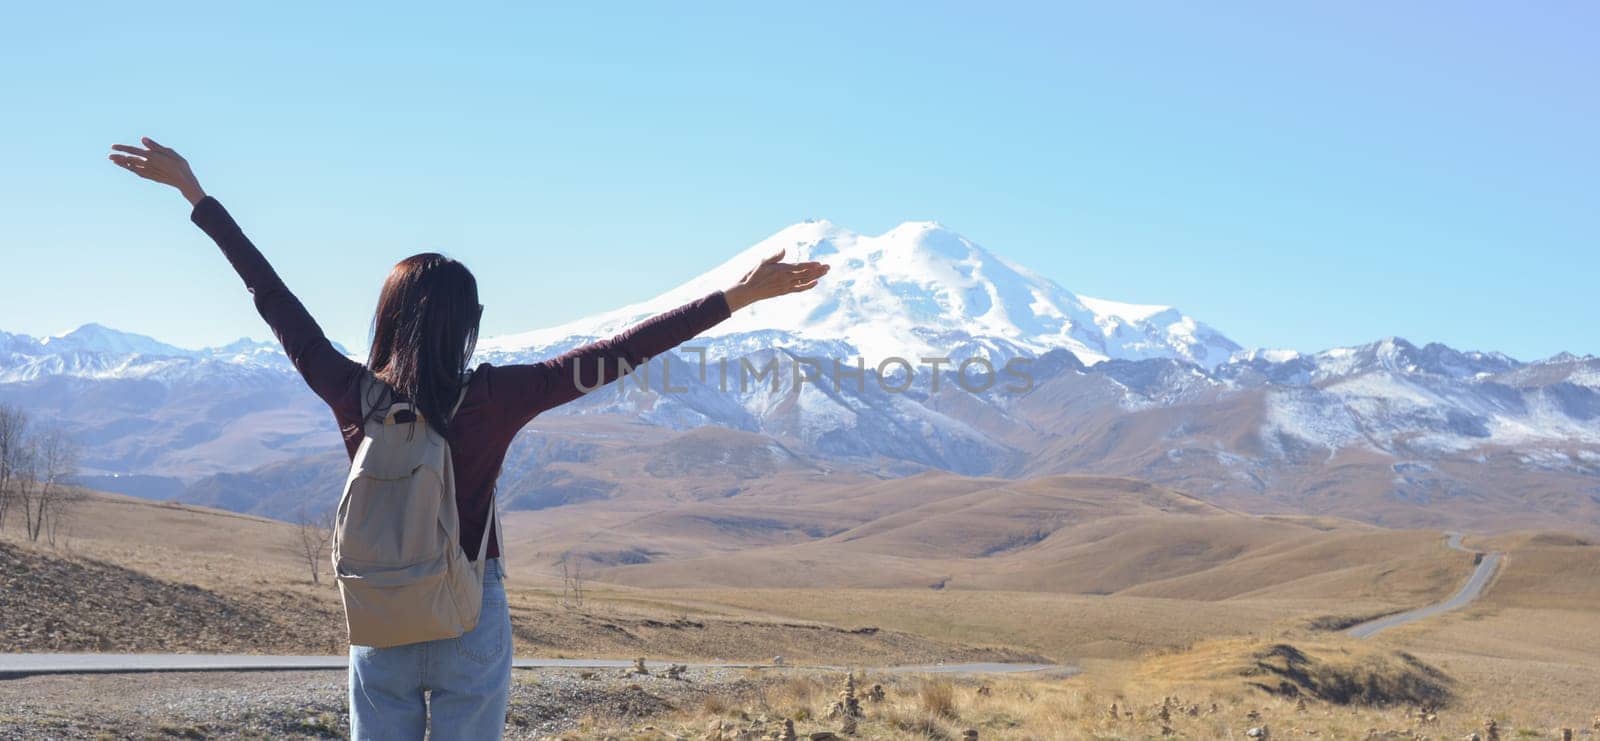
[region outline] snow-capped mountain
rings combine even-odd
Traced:
[[[225,346],[195,350],[180,348],[143,335],[116,330],[92,322],[67,333],[40,338],[0,332],[0,383],[13,383],[51,376],[105,379],[147,379],[170,383],[214,378],[231,374],[281,373],[293,370],[277,344],[243,338]]]
[[[1499,353],[1461,352],[1436,343],[1418,347],[1400,338],[1389,338],[1376,343],[1287,359],[1266,375],[1283,378],[1286,370],[1307,380],[1298,384],[1280,382],[1267,396],[1268,435],[1282,434],[1335,451],[1351,445],[1388,453],[1425,456],[1491,446],[1600,445],[1600,378],[1569,374],[1560,380],[1541,381],[1551,366],[1580,359],[1522,363]]]
[[[1312,354],[1258,351],[1242,353],[1212,372],[1173,373],[1154,360],[1130,364],[1143,369],[1132,384],[1111,376],[1112,363],[1049,378],[1011,411],[1042,441],[1015,472],[1027,475],[1074,472],[1128,475],[1171,485],[1224,504],[1254,511],[1334,514],[1381,523],[1434,527],[1457,526],[1495,529],[1556,526],[1600,532],[1600,359],[1566,355],[1526,364],[1496,353],[1473,353],[1393,339]]]
[[[1217,331],[1168,306],[1137,305],[1080,296],[1047,279],[1001,258],[972,241],[934,222],[907,222],[879,236],[862,235],[826,221],[816,220],[793,225],[749,248],[714,269],[651,300],[553,328],[484,339],[478,347],[487,357],[517,357],[570,343],[573,339],[610,336],[637,322],[731,284],[761,260],[783,250],[788,261],[820,261],[831,266],[829,277],[810,292],[752,306],[708,333],[709,339],[758,334],[762,345],[783,347],[793,342],[841,343],[873,364],[887,358],[950,357],[975,350],[998,360],[1063,348],[1090,364],[1108,359],[1181,358],[1209,368],[1223,362],[1240,347]]]
[[[702,276],[647,301],[570,324],[480,341],[478,360],[500,363],[541,360],[716,290],[781,248],[790,260],[820,260],[834,267],[817,290],[750,307],[693,343],[709,357],[776,371],[756,383],[703,372],[700,355],[681,350],[655,358],[631,378],[546,414],[513,448],[501,483],[508,501],[543,507],[566,500],[529,490],[556,482],[584,496],[621,496],[652,481],[585,484],[572,465],[606,465],[603,456],[558,459],[550,451],[594,450],[577,430],[595,424],[608,439],[638,433],[657,443],[710,425],[738,431],[757,448],[790,451],[819,466],[889,477],[931,468],[1000,477],[1079,472],[1136,476],[1250,510],[1332,513],[1383,522],[1468,526],[1485,521],[1539,524],[1544,516],[1600,523],[1600,359],[1565,354],[1535,362],[1396,339],[1314,353],[1240,349],[1223,335],[1169,307],[1125,304],[1077,295],[934,223],[907,223],[878,236],[862,236],[821,220],[788,227]],[[93,324],[47,339],[0,333],[0,401],[24,406],[38,418],[63,424],[85,442],[84,468],[91,474],[135,474],[98,485],[286,516],[300,498],[336,495],[339,439],[321,402],[304,387],[276,345],[248,340],[193,351]],[[1026,383],[967,388],[951,363],[937,376],[923,363],[910,389],[887,387],[872,371],[885,358],[977,357],[1022,362]],[[863,358],[866,378],[816,359],[849,363]]]
[[[98,353],[114,355],[146,355],[154,357],[190,356],[194,353],[158,341],[147,336],[114,330],[99,324],[91,323],[64,334],[41,338],[38,342],[40,348],[52,354],[87,353]]]

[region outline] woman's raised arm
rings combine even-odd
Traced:
[[[734,285],[647,320],[614,337],[585,345],[541,363],[495,367],[494,394],[508,397],[507,418],[513,425],[512,434],[537,414],[573,400],[619,378],[625,368],[637,368],[655,356],[697,336],[751,303],[814,288],[830,267],[818,262],[782,263],[783,250],[762,261]]]
[[[255,305],[308,385],[332,407],[342,427],[358,424],[360,415],[359,383],[365,368],[341,354],[222,205],[204,192],[186,160],[175,151],[148,138],[142,138],[143,147],[114,144],[110,161],[140,177],[177,188],[194,207],[190,219],[213,239],[253,295]]]

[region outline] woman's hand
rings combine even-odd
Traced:
[[[124,154],[110,154],[109,159],[115,164],[143,178],[175,187],[192,205],[197,205],[206,195],[186,160],[174,150],[161,145],[148,137],[140,139],[146,148],[124,145],[113,145],[111,149]]]
[[[758,301],[811,289],[829,270],[829,266],[819,262],[785,263],[779,261],[786,252],[781,249],[745,275],[740,282],[723,292],[731,313]]]

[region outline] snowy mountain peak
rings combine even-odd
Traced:
[[[147,336],[118,330],[93,322],[66,333],[36,339],[27,335],[0,333],[0,384],[55,376],[94,379],[151,379],[161,381],[202,381],[225,377],[240,378],[260,373],[280,373],[292,368],[279,345],[243,338],[225,346],[192,350],[164,343]]]
[[[799,240],[810,238],[822,238],[832,234],[844,232],[848,234],[848,230],[825,218],[810,218],[786,227],[767,239],[769,240],[786,236]]]
[[[196,355],[237,364],[269,364],[278,362],[284,355],[279,343],[259,341],[246,337],[221,346],[206,348],[200,351]],[[335,343],[335,347],[343,353],[343,349]]]
[[[1231,361],[1241,363],[1263,362],[1270,363],[1287,363],[1303,357],[1300,352],[1288,349],[1254,348],[1238,351],[1232,356]]]
[[[216,354],[249,354],[264,350],[277,350],[278,346],[274,343],[258,341],[248,337],[242,337],[232,342],[224,345],[208,348],[207,351]]]
[[[1456,378],[1470,378],[1505,372],[1520,367],[1522,363],[1501,353],[1456,350],[1440,343],[1430,343],[1419,348],[1403,338],[1389,337],[1379,341],[1358,347],[1336,348],[1315,355],[1319,377],[1336,377],[1375,371],[1399,373],[1423,373]]]
[[[1031,355],[1064,348],[1089,363],[1115,358],[1173,357],[1213,367],[1240,348],[1218,332],[1168,306],[1127,304],[1078,296],[1058,284],[999,257],[977,243],[937,222],[907,221],[878,236],[863,235],[818,218],[786,227],[702,276],[645,302],[551,329],[484,339],[479,346],[489,356],[561,346],[570,339],[607,336],[643,319],[732,284],[755,264],[782,249],[789,261],[819,260],[831,266],[830,276],[812,291],[751,307],[708,333],[709,337],[774,331],[795,342],[845,343],[873,363],[887,358],[947,357],[980,349],[991,356]]]
[[[860,234],[824,219],[812,219],[786,227],[700,276],[647,301],[548,329],[483,339],[477,345],[483,360],[542,357],[590,339],[613,335],[640,321],[731,285],[755,265],[782,250],[787,261],[819,260],[831,266],[830,276],[813,291],[755,305],[706,333],[704,346],[742,353],[754,348],[824,348],[846,360],[855,353],[874,365],[887,359],[988,357],[993,362],[1065,349],[1087,364],[1113,359],[1172,358],[1215,369],[1240,348],[1226,337],[1171,306],[1119,302],[1077,295],[1053,281],[1002,258],[980,244],[936,221],[907,221],[877,236]],[[101,376],[173,373],[171,360],[255,366],[280,365],[284,359],[276,345],[245,339],[221,347],[188,350],[92,323],[66,334],[37,341],[19,336],[0,337],[0,351],[14,354],[5,373],[19,377],[64,373]]]
[[[97,323],[89,323],[67,333],[42,338],[39,343],[53,353],[78,352],[105,353],[123,355],[144,355],[154,357],[189,357],[193,352],[160,342],[148,336],[116,330]]]

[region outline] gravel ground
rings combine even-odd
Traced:
[[[39,676],[0,681],[0,739],[11,740],[160,738],[226,739],[343,738],[348,734],[345,675],[341,672],[214,672]],[[680,682],[660,677],[627,677],[618,670],[516,670],[506,730],[506,739],[537,739],[574,728],[583,716],[629,720],[646,719],[681,705],[697,703],[707,694],[732,695],[748,693],[755,686],[742,669],[691,669]]]

